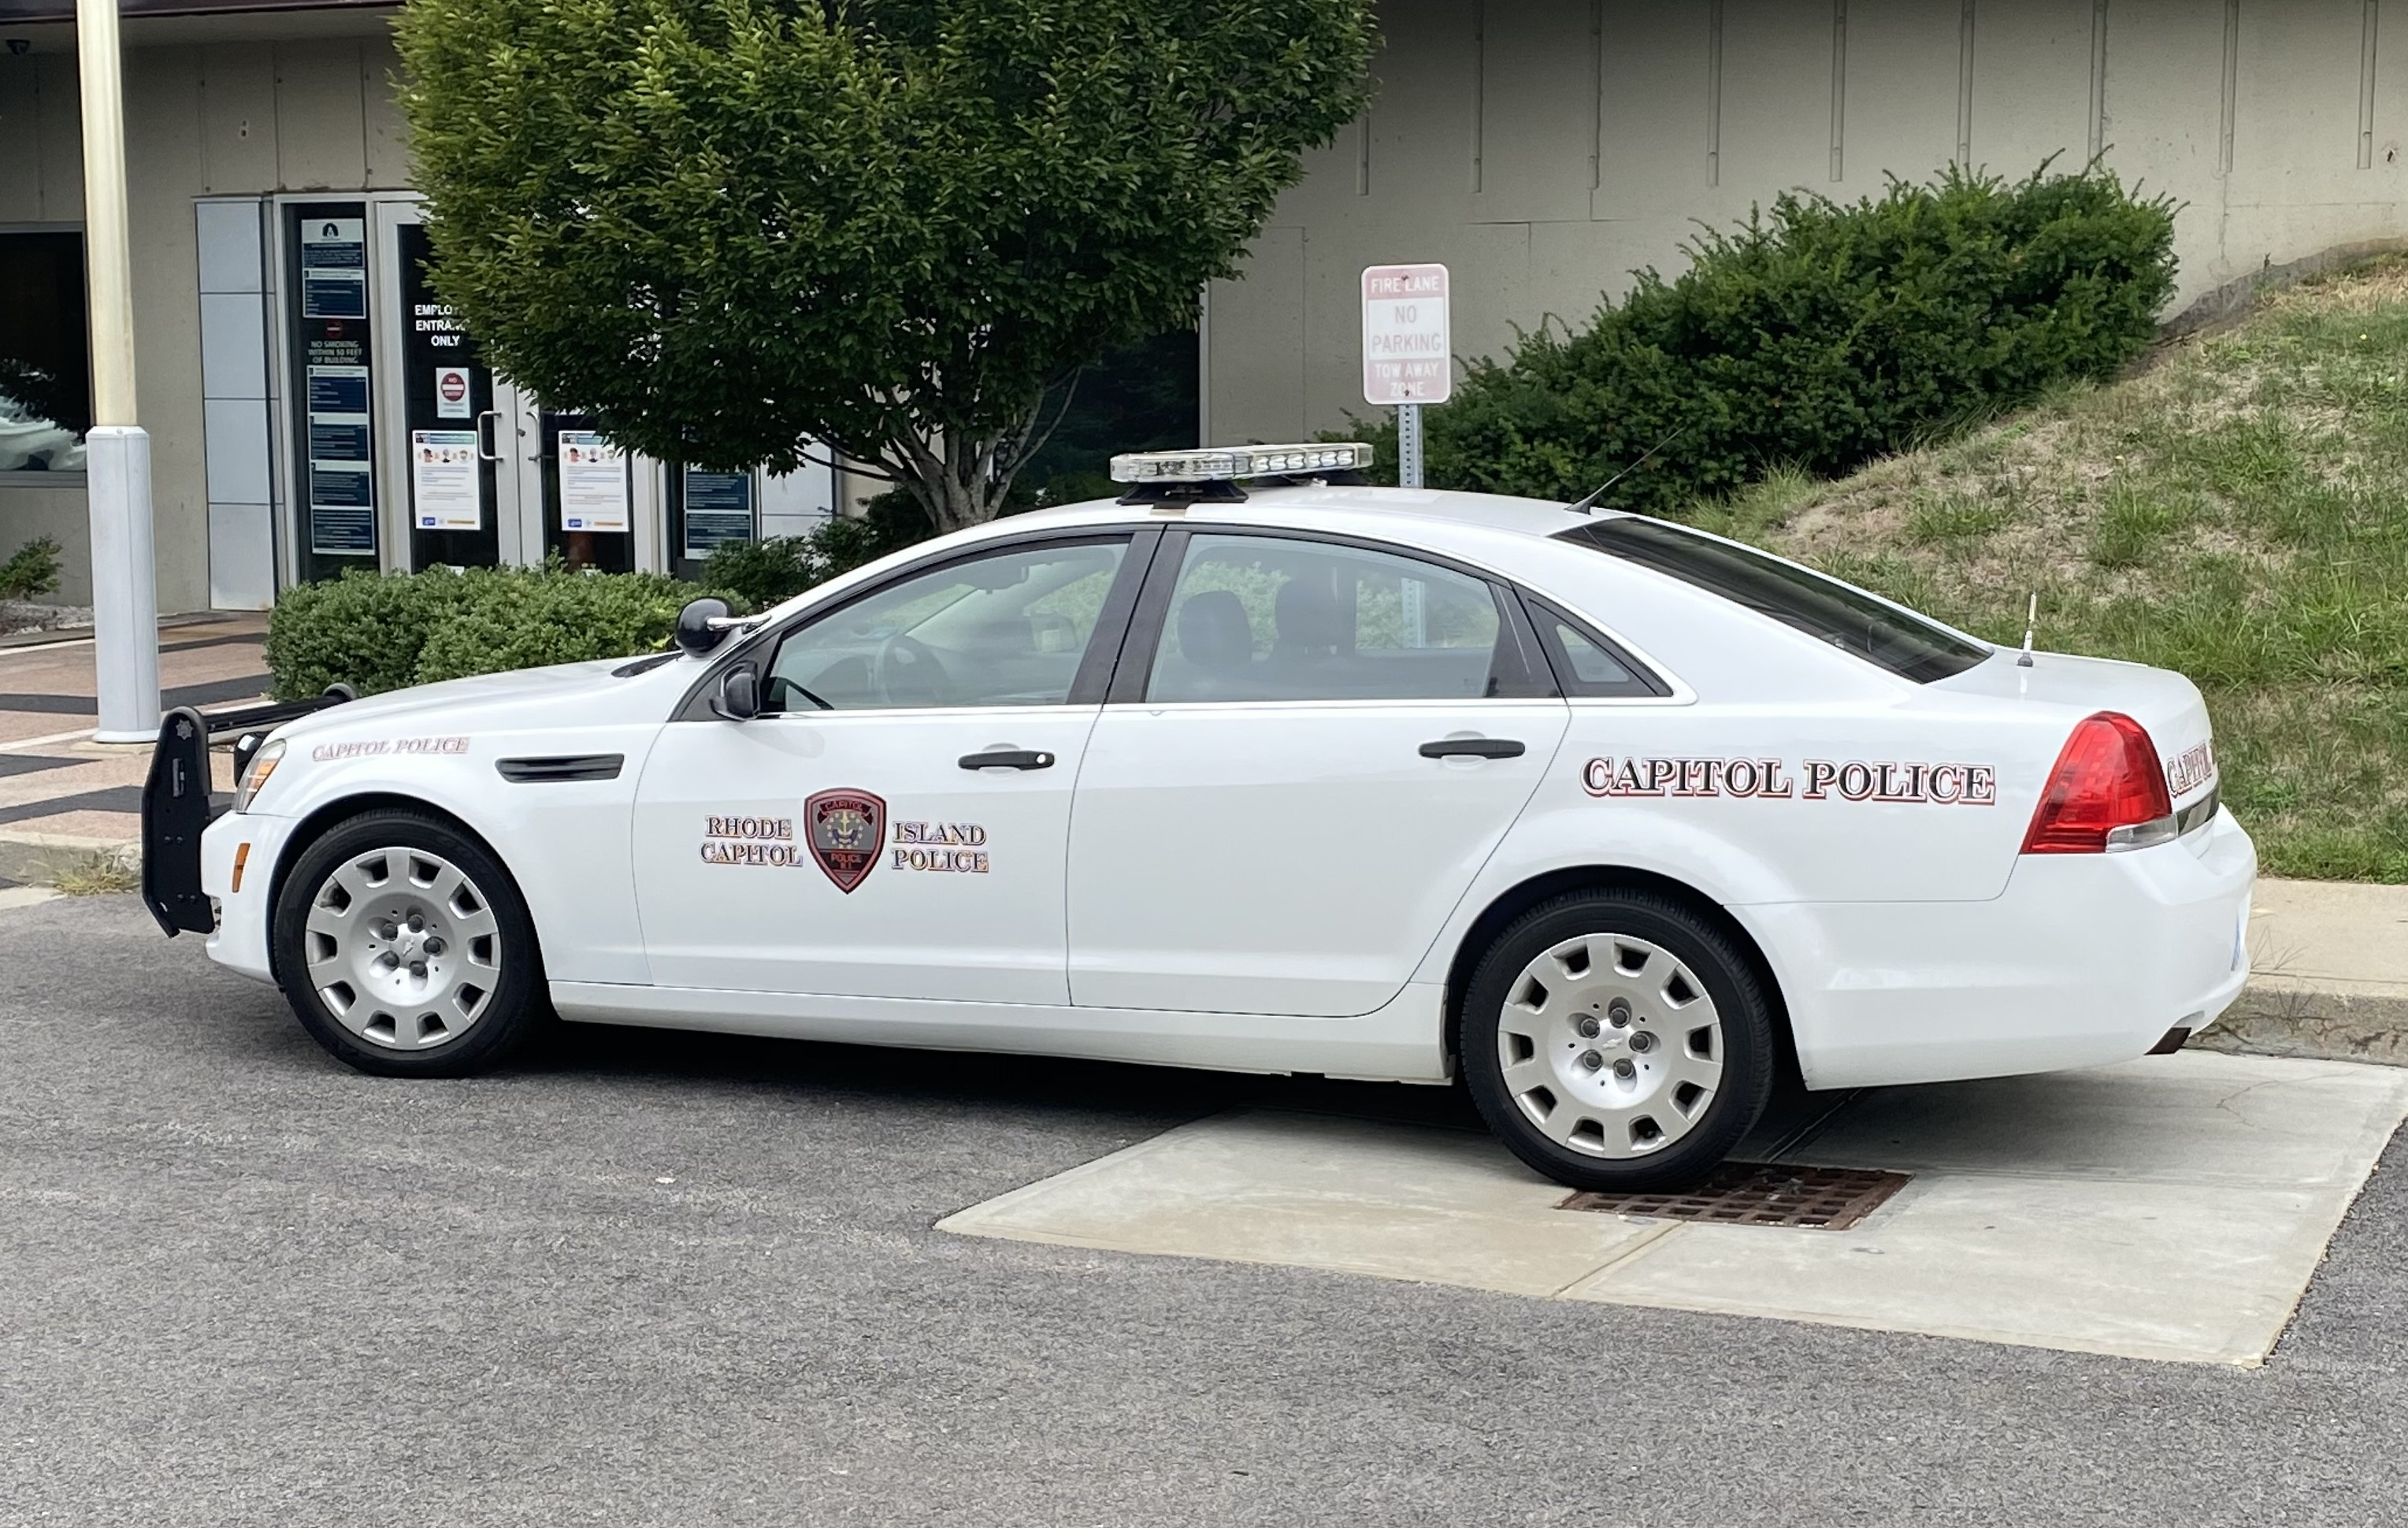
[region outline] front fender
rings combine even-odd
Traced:
[[[649,983],[632,878],[631,832],[634,788],[660,724],[647,723],[447,734],[432,731],[405,737],[311,735],[294,739],[257,806],[277,816],[303,820],[302,827],[286,837],[274,875],[279,885],[300,851],[326,827],[382,800],[422,805],[457,821],[490,846],[516,881],[542,942],[547,973],[552,979]],[[576,772],[507,779],[500,765],[528,760],[608,760],[621,761],[606,777],[598,762]]]

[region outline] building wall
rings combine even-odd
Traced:
[[[2019,177],[2052,153],[2072,167],[2098,151],[2124,177],[2178,196],[2179,304],[2238,277],[2335,246],[2408,234],[2408,6],[2373,0],[1383,0],[1378,99],[1367,117],[1309,157],[1307,180],[1285,196],[1239,279],[1210,293],[1206,431],[1213,442],[1296,438],[1360,415],[1358,272],[1369,264],[1440,261],[1451,265],[1457,355],[1499,354],[1520,329],[1556,320],[1580,324],[1641,265],[1674,270],[1696,221],[1725,224],[1791,186],[1849,199],[1879,192],[1887,174],[1923,179],[1952,161]]]
[[[158,602],[163,612],[203,608],[208,601],[208,520],[203,419],[194,198],[208,195],[402,188],[408,182],[403,127],[390,94],[396,61],[388,38],[378,36],[129,48],[123,59],[139,416],[151,439]],[[79,111],[75,56],[68,50],[0,57],[0,225],[82,221]],[[89,602],[89,552],[82,484],[28,485],[22,475],[0,475],[0,556],[35,535],[50,534],[66,551],[66,580],[54,600]]]
[[[1727,221],[1790,185],[1852,198],[1956,160],[2020,175],[2054,152],[2076,164],[2100,146],[2118,170],[2178,195],[2182,298],[2329,247],[2408,233],[2401,145],[2408,136],[2408,7],[2394,0],[2386,50],[2381,0],[1383,0],[1378,104],[1320,151],[1257,241],[1241,281],[1215,284],[1209,302],[1205,427],[1213,441],[1291,438],[1360,413],[1357,272],[1373,262],[1442,260],[1454,267],[1457,352],[1498,354],[1520,326],[1584,320],[1636,265],[1675,266],[1694,220]],[[161,609],[201,608],[209,591],[194,197],[405,189],[408,175],[403,128],[390,96],[395,56],[376,18],[340,18],[360,34],[276,41],[129,42],[126,77],[140,411],[152,438]],[[81,221],[78,86],[71,47],[55,38],[0,60],[0,226]],[[35,534],[55,535],[68,554],[64,600],[88,599],[82,486],[0,478],[0,555]]]

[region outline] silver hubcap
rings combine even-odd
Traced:
[[[1722,1033],[1714,1003],[1693,972],[1663,947],[1627,935],[1598,934],[1563,941],[1530,961],[1509,989],[1498,1033],[1498,1057],[1507,1091],[1526,1118],[1552,1140],[1575,1151],[1608,1159],[1633,1159],[1661,1150],[1685,1136],[1712,1104],[1723,1072]]]
[[[334,868],[316,891],[306,925],[308,978],[327,1010],[351,1033],[378,1047],[401,1050],[430,1049],[458,1037],[483,1016],[499,978],[502,955],[497,921],[481,893],[458,866],[426,850],[394,847],[364,851]]]

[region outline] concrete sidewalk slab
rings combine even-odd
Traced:
[[[138,853],[139,788],[146,777],[151,750],[147,746],[104,745],[91,741],[89,719],[94,711],[93,651],[88,632],[51,642],[0,648],[0,878],[44,878],[56,865],[100,852],[129,860]],[[163,635],[160,668],[166,704],[236,705],[265,691],[264,615],[189,618]],[[219,751],[215,789],[231,789],[229,756]]]
[[[2241,1053],[2339,1058],[2408,1066],[2408,886],[2300,881],[2261,878],[2254,900],[2251,938],[2252,978],[2241,997],[2217,1022],[2192,1040],[2194,1045]]]
[[[2090,1072],[1869,1092],[1778,1159],[1801,1164],[1873,1166],[1913,1173],[1914,1182],[1854,1230],[1839,1233],[1649,1221],[1559,1209],[1566,1191],[1537,1179],[1493,1142],[1474,1133],[1301,1115],[1242,1113],[1210,1118],[945,1218],[942,1231],[1114,1250],[1272,1263],[1572,1300],[1681,1307],[2162,1360],[2255,1365],[2272,1349],[2340,1221],[2408,1108],[2408,1072],[2344,1064],[2186,1052]]]

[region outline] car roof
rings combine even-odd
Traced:
[[[1713,686],[1727,695],[1792,693],[1810,671],[1817,693],[1897,692],[1916,686],[1686,579],[1555,539],[1564,531],[1605,521],[1645,518],[1610,509],[1588,514],[1558,502],[1464,491],[1369,486],[1256,484],[1240,501],[1125,505],[1113,500],[1096,500],[1018,513],[939,539],[950,550],[968,550],[985,542],[1038,533],[1155,526],[1193,530],[1281,529],[1362,538],[1449,558],[1516,584],[1583,616],[1684,690]],[[844,593],[910,558],[898,553],[797,597],[793,607]]]
[[[1411,520],[1440,527],[1546,536],[1580,522],[1568,505],[1550,501],[1462,491],[1316,484],[1248,487],[1243,502],[1126,506],[1112,500],[1098,500],[1018,514],[1000,523],[1015,528],[1177,520],[1186,523],[1311,523],[1354,514],[1385,521]],[[1394,536],[1399,528],[1391,523],[1388,534]]]

